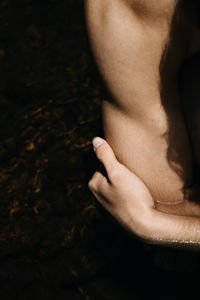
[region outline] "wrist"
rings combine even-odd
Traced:
[[[136,215],[138,216],[135,216],[131,225],[131,229],[132,233],[136,234],[137,236],[145,241],[152,240],[155,235],[153,228],[153,224],[154,224],[153,220],[155,216],[155,212],[156,212],[154,208],[148,208],[144,210],[139,214]]]

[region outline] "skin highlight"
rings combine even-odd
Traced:
[[[95,140],[100,140],[100,138],[96,138],[93,142],[95,153],[100,162],[106,170],[106,176],[97,170],[87,185],[89,188],[99,202],[126,230],[136,235],[147,243],[154,244],[158,244],[178,248],[200,251],[200,217],[195,217],[167,214],[157,210],[154,204],[153,198],[150,192],[144,183],[132,172],[118,161],[112,149],[104,139],[101,139],[102,144],[95,145]]]
[[[114,151],[117,161],[127,168],[141,180],[148,190],[152,198],[155,207],[153,211],[148,209],[147,220],[151,220],[155,210],[161,214],[156,214],[158,222],[158,229],[154,228],[151,222],[138,227],[150,237],[153,231],[157,232],[158,236],[153,239],[158,242],[163,240],[190,241],[198,241],[196,235],[191,238],[187,234],[195,223],[193,234],[198,231],[198,218],[200,214],[200,194],[194,185],[193,166],[197,161],[195,154],[195,143],[191,143],[192,137],[190,124],[192,117],[187,118],[183,112],[183,105],[186,109],[193,99],[182,99],[178,82],[178,75],[183,62],[199,50],[200,46],[197,42],[200,31],[188,21],[188,17],[184,12],[180,1],[170,0],[161,1],[133,0],[86,0],[86,16],[90,41],[94,56],[102,76],[110,94],[110,98],[102,100],[102,113],[105,138]],[[169,224],[179,225],[175,235],[168,237],[156,231],[161,227],[166,230],[164,224],[170,220]],[[182,231],[182,222],[187,226],[186,238],[178,233]],[[168,226],[167,233],[174,232],[173,226]],[[137,199],[143,205],[144,199],[141,195]],[[97,189],[93,183],[91,190]],[[98,192],[94,195],[98,197]],[[98,190],[103,193],[102,189]]]

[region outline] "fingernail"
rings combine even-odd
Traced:
[[[99,137],[95,137],[92,141],[92,142],[94,149],[95,150],[104,143],[104,140]]]

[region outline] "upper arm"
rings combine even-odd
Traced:
[[[147,101],[153,105],[159,101],[160,97],[160,72],[159,68],[169,30],[166,26],[166,21],[158,26],[159,30],[154,28],[141,18],[139,14],[133,9],[128,1],[118,0],[92,0],[87,2],[86,8],[88,28],[89,35],[94,56],[103,78],[116,104],[128,113],[137,115],[141,113],[146,105]]]
[[[136,11],[124,0],[88,0],[86,5],[89,34],[94,56],[104,79],[113,98],[113,102],[103,101],[103,117],[105,137],[113,148],[119,160],[139,176],[149,188],[155,199],[168,202],[182,199],[184,183],[190,172],[190,159],[186,160],[185,157],[189,155],[188,143],[182,118],[179,113],[173,113],[169,116],[163,107],[160,90],[160,64],[170,29],[166,20],[158,30],[151,26],[148,21],[142,19]],[[174,131],[170,136],[172,127]],[[179,135],[179,143],[176,142]],[[177,153],[181,153],[179,158]]]

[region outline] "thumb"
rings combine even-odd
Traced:
[[[108,143],[103,139],[99,137],[95,137],[92,142],[94,150],[98,159],[103,165],[105,168],[107,172],[107,173],[112,169],[118,164],[118,162],[112,149]]]

